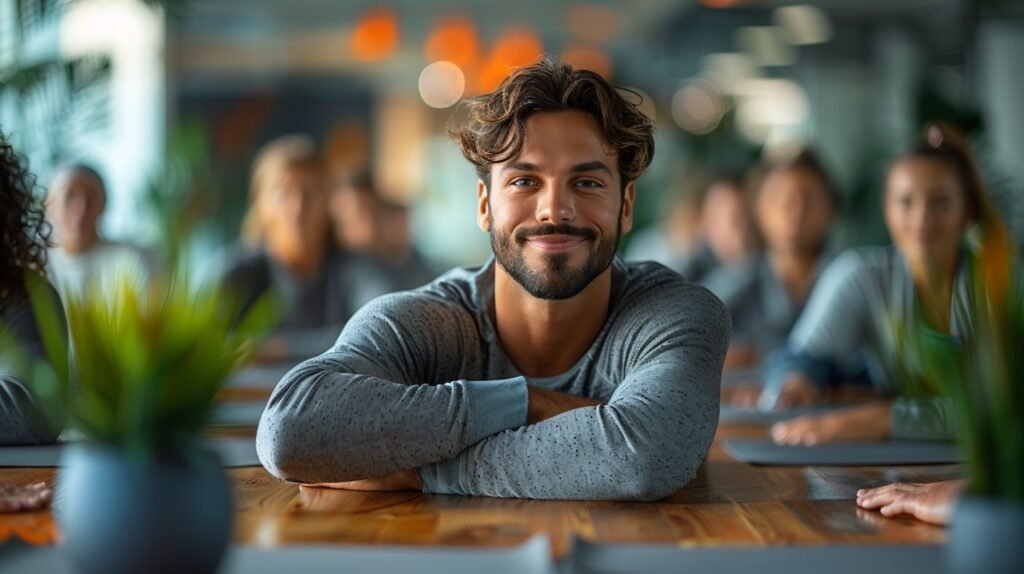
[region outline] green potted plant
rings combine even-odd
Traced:
[[[270,325],[270,303],[261,301],[240,320],[218,288],[192,286],[183,273],[172,273],[164,280],[149,282],[125,276],[104,290],[90,289],[65,301],[74,366],[66,409],[72,426],[83,438],[68,447],[59,480],[63,491],[57,514],[69,556],[80,572],[214,572],[228,542],[232,511],[230,488],[216,455],[204,449],[198,435],[210,416],[215,395],[233,369],[244,359],[251,340]],[[44,325],[44,339],[57,332],[58,325]]]
[[[970,335],[958,344],[929,335],[929,330],[922,324],[913,329],[915,350],[907,355],[916,355],[916,368],[950,400],[959,444],[966,457],[968,481],[966,490],[955,511],[950,536],[948,561],[953,572],[1024,572],[1024,498],[1024,346],[1024,293],[1014,272],[1012,244],[1004,229],[982,234],[980,246],[971,257],[970,309],[972,320]]]

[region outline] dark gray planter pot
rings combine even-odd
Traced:
[[[1024,572],[1024,505],[999,499],[965,495],[956,507],[949,533],[947,560],[948,570],[954,574],[1019,574]]]
[[[83,446],[68,448],[64,467],[59,476],[61,498],[56,509],[59,525],[65,539],[64,549],[76,570],[82,574],[175,573],[213,574],[218,567],[229,539],[232,515],[231,489],[215,454],[194,448],[188,456],[158,457],[145,461],[129,459],[122,451],[100,446]]]

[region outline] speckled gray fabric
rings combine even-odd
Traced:
[[[589,350],[572,369],[557,377],[526,381],[503,351],[492,324],[494,261],[478,269],[455,269],[424,288],[378,298],[361,310],[346,326],[333,349],[296,367],[278,384],[260,423],[256,442],[261,461],[276,476],[298,482],[348,481],[417,468],[427,492],[554,499],[659,499],[679,489],[692,478],[705,457],[717,427],[720,377],[731,324],[726,308],[709,292],[655,263],[625,264],[617,259],[613,264],[612,295],[608,321]],[[526,383],[607,402],[604,406],[576,409],[534,425],[526,425]]]

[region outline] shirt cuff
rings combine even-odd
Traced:
[[[509,379],[486,381],[465,381],[470,412],[470,444],[474,444],[487,437],[505,430],[518,428],[526,424],[528,399],[526,378],[521,376]],[[468,495],[461,482],[465,457],[461,454],[451,459],[426,465],[417,469],[425,493]]]
[[[468,398],[470,427],[468,444],[473,444],[489,436],[505,430],[518,428],[526,424],[527,418],[528,396],[526,378],[522,376],[508,379],[485,381],[465,381]]]

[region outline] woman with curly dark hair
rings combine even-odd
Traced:
[[[46,354],[29,295],[29,284],[42,285],[46,291],[38,304],[51,304],[53,313],[63,322],[64,316],[56,291],[45,281],[46,258],[50,231],[41,201],[33,195],[35,180],[24,162],[0,132],[0,264],[0,445],[53,443],[61,429],[62,421],[56,421],[27,383],[32,383],[26,376],[39,363],[46,360]]]

